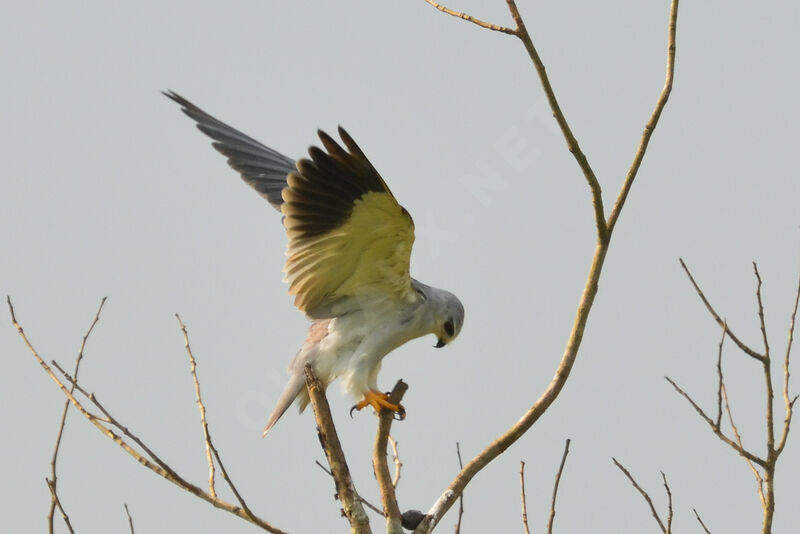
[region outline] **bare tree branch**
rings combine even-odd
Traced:
[[[649,144],[652,135],[657,125],[663,110],[670,96],[673,84],[676,49],[676,37],[678,6],[678,0],[673,0],[671,4],[668,27],[668,45],[665,80],[664,85],[653,111],[645,127],[632,163],[621,190],[608,219],[607,224],[609,234],[613,231],[625,201],[640,167]]]
[[[51,501],[49,511],[47,516],[48,532],[53,534],[54,530],[53,519],[55,508],[58,507],[64,521],[71,533],[73,531],[66,513],[63,509],[57,496],[57,482],[58,480],[56,468],[57,460],[66,420],[67,414],[70,404],[69,398],[65,401],[58,429],[54,449],[50,464],[51,470],[51,474],[50,479],[46,479],[48,487],[51,493]],[[99,320],[100,314],[107,298],[103,296],[93,320],[83,337],[80,346],[73,371],[73,375],[77,378],[87,341],[95,326]],[[74,391],[74,387],[70,387],[70,391]]]
[[[760,328],[764,345],[764,350],[762,363],[764,372],[766,403],[765,407],[766,413],[766,427],[767,441],[768,457],[774,449],[775,440],[774,433],[774,393],[771,372],[771,359],[764,317],[764,310],[761,293],[762,281],[756,263],[752,263],[757,282],[756,295]]]
[[[736,338],[707,301],[682,259],[681,264],[698,294],[708,310],[723,329],[723,337],[719,344],[717,362],[718,385],[717,416],[716,422],[712,421],[694,401],[669,378],[667,379],[679,393],[689,401],[698,413],[709,425],[718,437],[744,457],[757,483],[757,490],[763,513],[762,534],[771,534],[775,508],[775,493],[774,480],[777,462],[785,446],[792,417],[793,405],[798,397],[790,398],[788,389],[790,357],[797,309],[800,301],[800,280],[799,280],[790,321],[787,348],[783,361],[784,374],[782,392],[785,408],[785,416],[782,430],[776,445],[774,418],[774,390],[772,376],[772,359],[765,321],[765,310],[761,291],[763,283],[756,262],[752,264],[757,283],[756,294],[758,321],[764,348],[763,354],[758,354]],[[762,458],[744,448],[742,437],[735,423],[722,370],[722,344],[726,335],[730,337],[742,351],[761,363],[765,386],[766,457]],[[721,417],[723,406],[734,436],[734,441],[727,437],[721,430]],[[695,512],[704,529],[708,530]]]
[[[380,491],[386,522],[387,534],[403,534],[401,514],[397,503],[394,484],[389,471],[387,456],[387,445],[394,415],[390,410],[383,409],[378,413],[379,421],[373,449],[373,467]],[[409,386],[403,381],[399,379],[389,396],[388,401],[396,405],[400,403]]]
[[[672,532],[671,528],[673,517],[673,507],[672,494],[665,475],[663,471],[660,471],[665,489],[668,499],[668,513],[666,529],[666,533],[668,534]]]
[[[615,465],[622,471],[632,484],[636,490],[640,493],[648,505],[652,514],[663,533],[668,534],[668,531],[655,508],[653,503],[648,493],[642,489],[627,469],[613,457],[612,459]],[[670,501],[670,506],[669,515],[672,516],[671,505],[671,494],[669,495]],[[669,492],[668,486],[667,491]]]
[[[689,402],[700,416],[708,423],[711,429],[723,442],[727,444],[742,456],[763,467],[767,461],[751,453],[723,433],[720,427],[715,425],[714,421],[702,410],[696,402],[669,377],[665,376],[665,378],[673,387],[673,388]]]
[[[56,491],[55,487],[50,479],[45,479],[51,494],[51,509],[57,508],[67,529],[70,534],[75,534],[69,517],[62,505]],[[48,516],[48,526],[52,526],[52,511]]]
[[[186,327],[177,313],[176,317],[183,335],[185,346],[190,364],[190,370],[195,388],[196,399],[201,419],[201,425],[203,430],[207,461],[209,468],[209,495],[216,499],[215,484],[215,473],[213,456],[219,465],[221,473],[242,508],[247,515],[252,518],[256,517],[248,506],[227,472],[219,454],[213,443],[207,423],[206,418],[206,410],[201,397],[200,386],[196,371],[196,362],[192,352]]]
[[[734,421],[731,410],[726,387],[722,381],[721,390],[724,402],[724,406],[728,419],[730,425],[736,441],[740,448],[744,450],[743,442],[739,433],[738,428]],[[745,457],[745,460],[754,476],[757,482],[757,489],[763,507],[766,503],[765,502],[763,479],[760,473],[751,460]]]
[[[447,14],[461,19],[487,29],[512,35],[516,35],[516,31],[512,29],[505,27],[485,22],[481,20],[464,13],[452,10],[431,0],[424,0],[429,4],[441,11]]]
[[[777,448],[778,455],[783,451],[788,435],[793,413],[793,406],[798,397],[796,396],[790,399],[789,390],[789,380],[790,374],[789,370],[790,356],[793,343],[793,336],[796,317],[800,300],[800,277],[798,277],[798,286],[795,295],[794,304],[789,326],[787,348],[785,352],[783,364],[784,379],[782,392],[785,406],[785,417],[783,427]]]
[[[761,292],[762,281],[756,262],[752,262],[755,276],[757,280],[757,284],[756,293],[758,313],[760,330],[762,334],[762,338],[764,346],[764,354],[767,359],[770,353],[768,338],[766,330],[764,314],[764,309]]]
[[[324,387],[315,375],[311,363],[305,365],[306,382],[317,425],[318,435],[323,449],[326,455],[335,484],[338,498],[343,506],[343,512],[350,523],[352,534],[371,534],[369,520],[354,486],[333,422],[329,406],[324,393]]]
[[[365,506],[379,515],[385,518],[385,514],[381,509],[376,506],[372,504],[367,500],[357,494],[359,499]],[[315,460],[315,464],[318,466],[326,473],[333,478],[332,472],[317,460]]]
[[[534,45],[514,0],[507,0],[508,6],[517,27],[515,33],[522,41],[534,65],[554,116],[561,130],[569,150],[575,158],[585,177],[590,188],[595,215],[595,221],[599,242],[606,242],[609,236],[604,210],[601,187],[595,174],[572,131],[561,109],[543,63]],[[621,199],[620,208],[624,202],[624,195]]]
[[[727,334],[727,323],[725,323],[722,328],[723,332],[718,346],[717,371],[718,377],[717,406],[717,417],[715,423],[716,427],[721,427],[722,409],[722,396],[724,385],[722,367],[722,357],[724,341]]]
[[[524,473],[525,463],[524,461],[520,461],[520,485],[521,507],[522,521],[524,529],[524,534],[530,534],[528,522],[527,511],[527,506],[525,488],[525,477]]]
[[[556,99],[545,70],[544,65],[537,53],[514,0],[507,0],[508,7],[517,26],[515,33],[522,41],[534,64],[556,120],[560,127],[569,148],[582,170],[591,191],[598,239],[588,276],[578,307],[574,324],[569,336],[564,353],[552,380],[543,393],[518,421],[468,463],[437,500],[415,530],[415,534],[428,534],[449,509],[473,477],[524,434],[550,406],[560,393],[568,378],[577,356],[591,309],[597,292],[600,276],[610,242],[611,232],[620,214],[647,147],[651,135],[670,94],[674,72],[678,0],[672,0],[670,9],[667,54],[667,70],[664,88],[658,98],[655,110],[647,126],[632,166],[617,199],[608,222],[605,219],[601,189],[598,180],[572,133]]]
[[[70,401],[73,406],[99,430],[142,465],[181,488],[217,507],[248,521],[273,534],[286,534],[281,529],[237,506],[210,495],[197,486],[187,481],[162,460],[136,436],[112,416],[103,406],[94,394],[89,394],[71,377],[56,364],[55,366],[74,387],[74,391],[81,393],[105,416],[100,417],[88,411],[87,409],[56,375],[48,364],[42,359],[29,340],[22,327],[18,322],[10,298],[6,297],[13,325],[35,359]],[[110,424],[143,450],[147,457],[135,450],[123,437],[103,424]]]
[[[455,526],[455,534],[460,534],[460,532],[464,510],[463,499],[464,499],[463,490],[459,498],[459,508],[458,513],[457,522]],[[459,470],[463,470],[463,464],[462,457],[460,451],[460,446],[459,442],[456,442],[456,447],[457,457],[459,465]]]
[[[682,258],[679,258],[680,263],[698,295],[714,319],[720,326],[726,329],[728,335],[740,349],[748,355],[757,360],[763,362],[764,356],[758,353],[742,342],[730,329],[726,322],[717,313],[712,306],[695,280]]]
[[[200,415],[202,429],[204,436],[206,456],[209,469],[209,476],[208,481],[209,493],[212,497],[216,497],[215,482],[215,468],[212,456],[212,446],[206,419],[206,410],[201,398],[199,383],[196,372],[196,363],[190,346],[187,329],[177,312],[175,315],[177,319],[184,338],[185,346],[190,364],[190,369],[195,388],[196,401]]]
[[[699,514],[696,509],[693,508],[692,510],[694,513],[698,521],[704,530],[706,534],[711,534],[710,530],[707,527],[701,518]]]
[[[124,504],[124,507],[128,521],[130,534],[135,534],[133,522],[132,518],[129,511],[128,506],[127,504]]]
[[[554,521],[556,510],[556,499],[560,481],[562,475],[569,450],[571,439],[566,439],[564,451],[561,460],[555,479],[552,497],[549,517],[547,525],[547,534],[552,534]]]

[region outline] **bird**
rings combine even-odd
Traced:
[[[377,413],[386,408],[398,419],[406,417],[403,405],[393,402],[378,388],[377,379],[383,357],[410,340],[432,334],[436,336],[436,349],[446,346],[460,334],[464,320],[464,306],[453,293],[424,284],[410,276],[410,258],[414,237],[414,224],[409,212],[399,204],[379,173],[344,128],[337,128],[343,146],[320,129],[317,133],[323,147],[310,146],[307,158],[293,160],[220,121],[172,90],[162,93],[177,103],[202,133],[212,139],[212,145],[241,177],[281,214],[288,240],[284,277],[296,307],[311,321],[306,339],[289,364],[289,379],[262,433],[265,437],[295,399],[301,413],[309,403],[304,367],[309,363],[325,389],[336,379],[342,379],[342,389],[357,401],[350,413],[370,405]]]

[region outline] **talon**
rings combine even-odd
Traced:
[[[353,411],[359,411],[365,407],[366,406],[371,404],[365,399],[352,406],[349,413],[351,418],[353,417]]]
[[[354,410],[359,411],[366,406],[372,406],[377,414],[383,409],[391,411],[395,420],[403,420],[405,417],[405,410],[402,405],[393,403],[388,400],[390,394],[369,390],[364,394],[364,398],[350,409],[351,417]]]

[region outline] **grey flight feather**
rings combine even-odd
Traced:
[[[199,130],[214,140],[213,147],[227,158],[228,164],[239,173],[243,180],[251,186],[275,208],[279,210],[283,200],[280,192],[286,187],[287,174],[296,170],[295,161],[264,145],[210,115],[180,95],[172,91],[167,91],[162,93],[179,104],[185,114],[195,121]]]

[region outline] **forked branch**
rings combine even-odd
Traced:
[[[258,526],[265,531],[275,534],[284,534],[284,531],[255,515],[243,507],[232,504],[211,495],[181,476],[130,430],[113,417],[94,394],[86,392],[75,379],[65,372],[54,361],[53,364],[63,377],[72,387],[68,387],[41,357],[31,343],[17,319],[10,298],[6,298],[13,325],[31,353],[42,368],[69,400],[74,407],[102,433],[118,445],[139,463],[182,489],[208,502],[216,507],[227,511]],[[90,412],[86,405],[74,392],[78,393],[96,409],[100,411],[100,415]],[[143,453],[138,451],[137,446]]]
[[[616,458],[612,458],[614,463],[623,473],[643,498],[647,504],[653,516],[659,527],[664,534],[669,534],[671,531],[671,526],[673,514],[672,494],[663,471],[661,473],[662,479],[668,499],[667,517],[666,524],[659,515],[651,498],[647,492],[640,486],[631,474]]]
[[[514,0],[506,0],[515,24],[514,34],[521,39],[534,64],[554,116],[561,129],[567,145],[582,171],[591,191],[598,240],[583,292],[576,313],[576,317],[560,362],[550,383],[541,395],[516,423],[481,452],[466,465],[434,504],[414,532],[418,534],[428,534],[455,502],[470,480],[496,457],[502,453],[524,434],[550,406],[560,393],[568,378],[577,356],[591,309],[597,292],[600,276],[608,250],[613,229],[621,213],[646,151],[651,137],[669,97],[674,77],[678,0],[671,0],[668,28],[666,73],[665,82],[638,146],[635,156],[607,222],[604,213],[602,193],[599,182],[571,130],[559,105],[543,64]]]
[[[67,415],[70,404],[69,398],[65,401],[58,429],[53,453],[50,464],[51,470],[50,479],[45,479],[51,494],[51,501],[47,518],[48,530],[49,534],[53,534],[54,530],[54,526],[53,521],[55,509],[57,508],[67,528],[70,533],[74,532],[69,518],[58,497],[57,488],[58,479],[56,466]],[[77,378],[84,353],[87,341],[99,319],[103,307],[106,301],[107,297],[103,297],[96,312],[95,316],[86,332],[83,336],[73,370],[73,376]],[[69,391],[74,392],[74,386],[71,386]]]
[[[756,295],[758,322],[762,337],[763,353],[756,352],[737,338],[730,330],[726,322],[721,319],[701,290],[685,263],[681,260],[681,265],[704,305],[715,320],[723,329],[722,339],[718,345],[717,368],[718,382],[717,405],[717,417],[715,421],[710,418],[696,402],[671,379],[667,379],[677,392],[687,400],[695,410],[708,424],[717,437],[744,457],[756,480],[757,490],[763,513],[762,534],[771,534],[775,508],[775,495],[774,478],[778,459],[783,451],[787,440],[793,415],[793,407],[798,397],[789,397],[789,366],[797,309],[800,302],[800,279],[799,279],[789,326],[787,346],[783,360],[783,376],[782,393],[784,404],[784,415],[783,424],[777,441],[775,436],[774,403],[775,399],[772,374],[772,360],[765,322],[765,312],[761,289],[763,284],[757,265],[753,262],[753,268],[756,281]],[[722,353],[723,341],[726,336],[731,338],[741,351],[761,364],[761,371],[765,385],[765,441],[766,455],[762,457],[745,448],[740,434],[734,420],[722,369]],[[723,410],[727,416],[728,423],[734,436],[732,440],[722,431],[721,422]],[[697,519],[708,533],[698,514]]]

